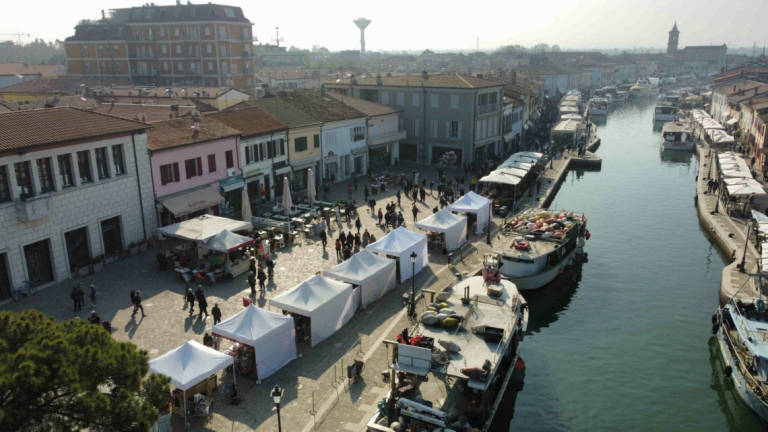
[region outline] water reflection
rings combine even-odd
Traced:
[[[524,291],[523,295],[529,304],[530,310],[530,315],[527,334],[537,333],[543,328],[545,328],[557,320],[561,312],[567,310],[569,304],[579,286],[582,276],[582,271],[583,265],[586,261],[586,254],[584,258],[575,260],[573,264],[567,267],[563,273],[551,283],[541,288],[534,290]]]
[[[687,166],[691,166],[691,161],[693,157],[693,152],[689,151],[673,150],[668,150],[660,149],[660,157],[661,161],[666,163],[683,165]],[[660,143],[660,148],[663,147]]]

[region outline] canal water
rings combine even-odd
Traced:
[[[660,153],[660,134],[652,128],[653,103],[626,106],[610,113],[605,125],[597,127],[603,143],[597,153],[604,158],[601,172],[569,172],[551,208],[585,212],[592,237],[587,243],[588,262],[566,274],[556,283],[525,296],[531,304],[531,322],[520,352],[528,365],[524,389],[518,396],[510,431],[741,431],[764,430],[754,414],[742,404],[728,382],[723,380],[717,347],[711,344],[711,318],[718,301],[717,292],[724,261],[699,225],[694,204],[697,163],[694,155]]]

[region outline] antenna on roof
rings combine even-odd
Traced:
[[[283,39],[279,37],[279,27],[277,26],[275,27],[276,35],[276,36],[274,40],[277,47],[281,46],[280,45],[280,43]]]

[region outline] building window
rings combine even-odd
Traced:
[[[180,32],[180,31],[179,27],[174,27],[174,36],[177,37],[179,36]]]
[[[299,152],[306,151],[307,149],[307,137],[299,137],[294,140],[294,142],[295,152]]]
[[[431,108],[438,108],[439,106],[439,95],[435,94],[431,94],[433,95],[430,95],[430,100]]]
[[[382,91],[380,94],[380,103],[386,105],[390,104],[389,103],[389,96],[388,92]]]
[[[167,46],[166,44],[162,44],[161,47],[161,52],[163,55],[167,54]]]
[[[211,34],[211,30],[209,26],[205,26],[204,29],[204,35],[206,36],[210,36]]]
[[[493,92],[495,93],[489,93],[489,104],[496,104],[497,102],[497,93]]]
[[[488,93],[479,95],[479,105],[487,105],[488,103]]]
[[[233,152],[229,150],[225,152],[226,167],[229,169],[234,167]]]
[[[319,148],[320,146],[320,138],[319,134],[315,134],[313,137],[313,144],[314,148]]]
[[[413,128],[413,136],[418,137],[420,136],[420,119],[414,119]]]
[[[208,66],[208,70],[209,72],[213,72],[214,70],[214,63],[213,61],[209,61],[207,64]]]
[[[178,71],[182,71],[184,70],[183,65],[183,63],[181,62],[177,62],[177,69]]]
[[[437,138],[438,136],[438,121],[436,120],[431,120],[430,123],[430,127],[431,137],[433,138]]]
[[[42,158],[36,160],[38,174],[40,185],[40,193],[46,193],[51,192],[55,190],[54,185],[53,173],[52,168],[51,158]]]
[[[412,105],[415,106],[420,106],[420,94],[418,93],[414,93],[412,96]]]
[[[160,27],[159,32],[160,37],[165,37],[165,29],[164,27]]]
[[[212,54],[212,44],[206,44],[206,53],[208,54]]]
[[[175,51],[177,55],[181,55],[181,46],[179,45],[175,45]]]
[[[123,146],[124,145],[121,144],[112,146],[112,150],[114,171],[114,175],[116,176],[125,175],[125,164],[123,150]]]
[[[459,96],[457,95],[451,95],[450,98],[450,105],[452,109],[458,109],[459,107]]]
[[[403,92],[398,92],[396,95],[396,105],[400,106],[404,105],[404,99],[405,97]]]
[[[109,177],[108,165],[107,154],[107,147],[103,147],[95,149],[97,170],[99,180],[105,179]]]
[[[185,162],[185,166],[186,178],[189,179],[193,177],[199,176],[203,175],[202,159],[198,157],[199,158],[187,159]]]
[[[458,121],[450,121],[448,125],[448,134],[449,138],[456,139],[458,139],[460,135],[460,122]]]
[[[178,163],[174,163],[170,164],[162,165],[161,164],[160,169],[161,185],[178,182],[180,181],[179,168]]]
[[[351,140],[355,142],[366,139],[365,138],[365,128],[363,127],[355,127],[350,130],[351,134]]]
[[[10,187],[9,179],[7,170],[7,166],[0,166],[0,202],[5,202],[11,200]]]
[[[34,191],[32,181],[32,176],[29,161],[25,161],[14,164],[16,178],[20,193],[20,197],[22,200],[34,196]]]
[[[169,68],[169,65],[167,61],[164,61],[162,64],[163,71],[165,71],[167,72]]]
[[[216,171],[216,159],[215,154],[211,154],[207,156],[208,162],[208,167],[209,173],[212,173]]]
[[[93,180],[92,171],[91,173],[90,152],[86,150],[84,151],[77,152],[78,172],[80,179],[81,184],[91,183]]]
[[[64,154],[57,157],[60,179],[62,188],[65,188],[74,186],[72,165],[71,154]]]

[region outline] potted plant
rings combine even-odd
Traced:
[[[129,244],[129,252],[130,256],[133,256],[138,254],[139,250],[138,244],[134,242],[133,242]]]
[[[103,271],[104,267],[104,259],[103,255],[99,255],[95,257],[94,257],[92,261],[92,264],[93,272],[96,273]]]

